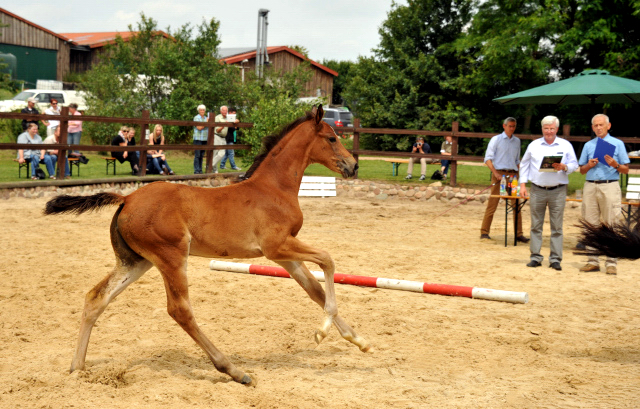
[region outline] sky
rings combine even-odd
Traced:
[[[392,0],[328,0],[320,1],[298,0],[237,0],[224,3],[217,1],[167,0],[89,1],[69,0],[58,2],[0,0],[0,7],[56,33],[115,31],[127,31],[129,25],[137,26],[141,12],[155,20],[161,30],[176,29],[187,23],[197,27],[203,20],[214,18],[220,22],[219,36],[221,40],[221,47],[257,47],[258,9],[268,9],[267,46],[286,46],[297,45],[305,47],[309,52],[309,57],[318,62],[328,59],[343,61],[356,61],[359,56],[372,56],[372,48],[378,47],[380,39],[378,31],[392,7]],[[406,4],[406,0],[396,0],[396,4]]]

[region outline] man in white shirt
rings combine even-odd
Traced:
[[[526,183],[531,181],[530,202],[531,224],[530,261],[526,266],[531,267],[539,267],[544,257],[540,254],[542,243],[542,233],[546,209],[548,206],[551,232],[550,245],[549,267],[557,270],[561,270],[563,239],[563,218],[566,199],[568,181],[568,175],[579,168],[575,152],[571,144],[567,140],[557,137],[559,122],[558,118],[554,116],[547,116],[541,120],[543,137],[535,140],[529,145],[520,163],[521,197],[528,197]],[[552,163],[553,170],[549,172],[540,170],[544,158],[551,156],[562,156],[560,163]]]

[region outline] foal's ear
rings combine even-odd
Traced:
[[[321,103],[318,107],[314,107],[312,111],[315,115],[315,120],[316,124],[320,124],[320,123],[322,120],[324,115],[324,111]]]

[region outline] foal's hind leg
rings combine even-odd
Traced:
[[[186,271],[187,267],[187,256],[180,253],[178,249],[165,250],[162,254],[155,255],[154,260],[155,265],[160,271],[164,280],[167,298],[167,309],[169,314],[192,338],[205,352],[218,371],[225,373],[232,377],[234,381],[250,386],[255,385],[254,380],[246,374],[235,367],[223,353],[219,351],[200,329],[196,321],[190,304]]]
[[[110,302],[128,286],[142,276],[153,264],[143,259],[139,259],[131,265],[125,265],[121,260],[117,260],[117,264],[113,271],[108,275],[90,291],[86,294],[84,308],[76,351],[69,371],[80,370],[84,369],[87,349],[92,329],[95,323]]]

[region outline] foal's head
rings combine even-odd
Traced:
[[[249,179],[273,149],[290,133],[299,128],[299,132],[291,136],[297,138],[305,138],[308,142],[303,148],[309,152],[309,164],[314,163],[322,164],[331,170],[339,173],[344,177],[350,177],[355,175],[358,165],[353,157],[339,141],[337,136],[331,127],[322,120],[324,112],[321,104],[311,112],[291,123],[282,130],[279,135],[268,136],[263,139],[263,145],[261,153],[256,158],[253,164],[242,179]],[[303,154],[302,150],[299,154]]]
[[[311,142],[310,163],[319,163],[331,170],[339,173],[344,177],[350,177],[355,175],[358,165],[354,158],[346,149],[339,140],[333,128],[323,121],[324,111],[321,104],[312,111],[311,128],[313,133]]]

